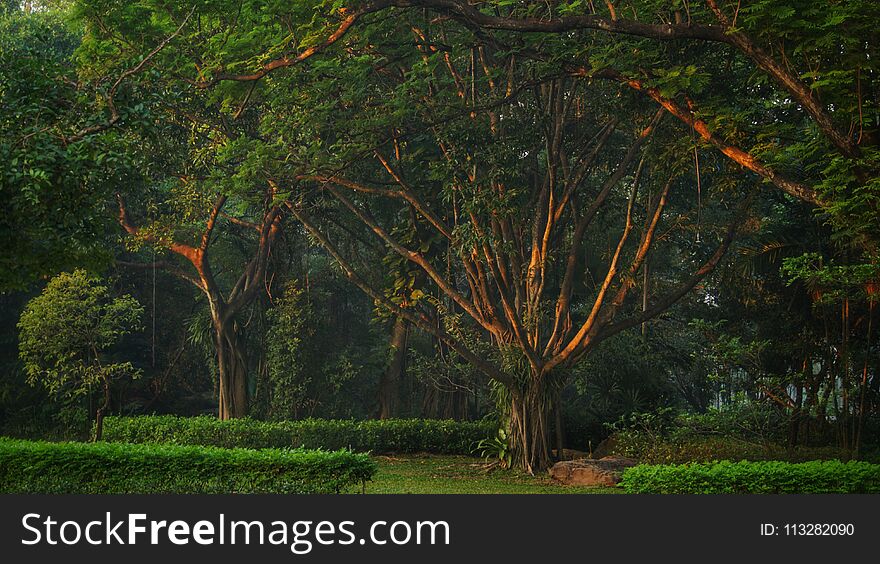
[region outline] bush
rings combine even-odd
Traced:
[[[847,450],[833,446],[821,447],[796,446],[792,448],[777,444],[769,443],[760,444],[734,437],[720,436],[696,437],[653,437],[627,431],[615,434],[614,454],[631,458],[650,464],[681,464],[693,462],[708,462],[725,460],[740,461],[774,461],[801,462],[815,460],[849,459],[850,454]]]
[[[818,461],[802,463],[770,462],[735,462],[724,461],[708,464],[662,465],[641,465],[625,470],[620,484],[627,493],[664,494],[734,494],[753,493],[772,494],[795,493],[880,493],[880,465],[863,462]]]
[[[263,450],[227,449],[194,446],[37,442],[0,438],[0,493],[94,494],[147,493],[337,493],[369,480],[377,470],[375,463],[366,455],[342,451],[337,452],[270,449]]]
[[[442,454],[471,454],[479,440],[493,437],[498,425],[491,422],[464,422],[448,420],[411,419],[357,421],[312,419],[276,422],[264,422],[246,418],[222,421],[209,416],[187,417],[165,416],[141,416],[137,417],[109,417],[105,419],[104,441],[139,443],[165,443],[227,447],[266,448],[298,447],[331,450],[346,448],[356,452],[395,453],[428,452]]]
[[[680,464],[692,462],[708,462],[724,460],[776,461],[798,462],[816,460],[849,459],[851,453],[845,449],[832,446],[815,447],[802,445],[791,447],[785,445],[779,434],[782,423],[775,419],[775,412],[762,406],[740,406],[719,411],[713,410],[704,414],[679,413],[671,409],[664,409],[651,413],[634,414],[612,426],[616,431],[613,436],[613,454],[652,464]]]

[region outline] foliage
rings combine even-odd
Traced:
[[[311,342],[315,331],[316,317],[309,299],[294,279],[287,283],[283,295],[268,312],[270,324],[267,334],[267,351],[269,399],[267,413],[268,418],[275,420],[284,420],[301,416],[307,407],[311,395],[312,372],[315,360],[312,354],[315,346]]]
[[[294,450],[272,449],[255,450],[165,445],[55,443],[0,439],[0,492],[5,493],[99,494],[142,493],[336,493],[364,483],[376,473],[376,464],[367,456],[344,451],[331,452],[299,449]]]
[[[117,284],[152,309],[153,334],[130,335],[101,353],[103,366],[131,363],[149,376],[118,389],[112,400],[122,413],[211,413],[224,358],[256,418],[365,418],[375,413],[376,383],[387,356],[387,335],[373,317],[411,315],[401,415],[480,417],[491,401],[485,377],[511,381],[496,410],[505,428],[519,414],[516,393],[541,366],[548,396],[521,410],[538,420],[561,403],[568,446],[583,448],[604,436],[603,423],[669,405],[708,414],[634,419],[616,433],[620,448],[650,460],[808,456],[798,445],[873,446],[880,411],[876,311],[880,144],[876,31],[879,2],[617,0],[613,2],[420,0],[394,4],[336,0],[287,2],[42,1],[29,14],[7,9],[0,18],[0,235],[0,289],[29,289],[59,271],[106,264],[114,254],[126,272]],[[1,357],[0,419],[26,423],[58,409],[25,382],[22,362]],[[684,296],[677,293],[706,263],[736,212],[738,233],[724,260]],[[117,189],[128,203],[132,222],[124,253],[107,228],[118,214]],[[670,110],[630,161],[624,157],[656,110]],[[643,263],[634,260],[657,203],[658,229]],[[293,217],[300,211],[349,264],[340,270],[326,243]],[[527,433],[508,433],[508,443],[539,444],[555,425],[547,422],[530,442]],[[339,444],[374,445],[341,422]],[[353,270],[373,292],[361,296],[343,284]],[[27,344],[42,355],[68,327]],[[4,322],[0,343],[15,351],[14,322]],[[183,279],[185,287],[158,280],[152,263]],[[278,235],[264,238],[261,226],[278,212]],[[503,24],[483,26],[465,14],[474,9]],[[329,442],[331,432],[316,424],[307,441]],[[505,452],[488,430],[482,446]],[[4,318],[17,319],[19,308],[3,302]],[[566,31],[515,31],[548,25]],[[733,212],[748,191],[749,209]],[[338,27],[361,8],[351,28]],[[63,411],[72,423],[84,409]]]
[[[104,355],[126,335],[138,327],[144,309],[132,296],[113,298],[109,287],[83,270],[76,270],[71,273],[60,274],[51,280],[40,295],[30,301],[22,314],[18,325],[20,333],[19,344],[20,355],[29,383],[43,385],[53,395],[71,398],[89,393],[93,387],[124,376],[138,376],[138,371],[128,362],[108,362]]]
[[[608,422],[621,420],[633,414],[660,410],[676,401],[674,390],[670,384],[671,362],[660,354],[662,345],[671,342],[665,335],[662,343],[654,336],[646,340],[638,333],[634,331],[622,334],[599,345],[593,353],[570,371],[572,384],[563,394],[565,436],[571,448],[587,450],[591,444],[596,445],[609,434],[605,426]]]
[[[511,468],[512,456],[509,445],[509,440],[506,429],[502,427],[497,432],[495,436],[490,438],[485,438],[479,441],[475,447],[474,452],[479,454],[487,463],[490,459],[497,463],[503,468]]]
[[[615,430],[613,437],[613,450],[615,454],[632,458],[649,464],[677,464],[726,460],[767,461],[774,460],[797,461],[837,459],[848,459],[853,454],[846,449],[833,446],[812,447],[801,445],[785,445],[785,436],[788,419],[780,411],[770,407],[746,403],[741,406],[709,411],[702,414],[680,413],[673,409],[663,409],[649,413],[635,413],[610,427]]]
[[[784,462],[735,462],[723,461],[708,464],[660,465],[641,465],[624,470],[621,486],[628,493],[657,494],[805,494],[880,493],[880,465],[863,462],[817,461],[793,464]]]
[[[794,257],[790,257],[785,260],[780,272],[786,279],[789,285],[801,282],[810,291],[819,297],[816,302],[827,304],[841,301],[847,299],[869,301],[877,301],[878,286],[880,279],[880,259],[872,256],[870,262],[849,265],[827,264],[820,253],[813,252]]]
[[[4,244],[0,256],[0,289],[26,289],[40,277],[81,266],[105,266],[111,254],[103,241],[112,218],[105,213],[102,199],[125,174],[127,165],[122,143],[112,135],[98,135],[85,139],[67,141],[78,129],[91,125],[92,110],[88,94],[77,88],[75,68],[70,58],[79,41],[78,30],[57,14],[51,12],[26,14],[0,11],[0,205],[5,210],[0,219],[0,239]]]
[[[722,460],[743,461],[766,461],[779,460],[791,462],[818,460],[849,459],[849,451],[833,446],[819,447],[800,446],[789,447],[776,443],[756,443],[733,437],[720,436],[651,440],[643,436],[623,435],[615,437],[614,454],[653,464],[682,464],[694,462],[709,462]]]
[[[786,419],[772,406],[748,403],[728,406],[722,409],[711,409],[703,413],[693,413],[681,411],[671,408],[663,408],[650,412],[638,412],[622,418],[614,424],[609,426],[612,430],[623,432],[632,432],[645,435],[651,438],[671,437],[676,438],[687,438],[709,436],[727,436],[750,440],[766,442],[781,439]]]
[[[163,443],[228,447],[269,448],[302,447],[331,450],[345,448],[358,452],[391,453],[427,452],[453,454],[470,454],[478,441],[491,436],[496,430],[495,423],[416,419],[395,419],[360,421],[309,419],[295,421],[263,422],[247,418],[223,421],[210,417],[141,416],[137,417],[110,417],[106,419],[104,439],[108,441],[131,443]]]

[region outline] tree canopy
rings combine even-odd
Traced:
[[[804,411],[827,411],[829,393],[840,394],[850,442],[870,405],[876,283],[880,179],[876,2],[622,0],[545,2],[414,0],[260,2],[219,0],[191,2],[79,0],[3,15],[0,54],[3,197],[10,211],[1,228],[10,238],[1,284],[17,290],[71,267],[116,268],[156,304],[158,270],[191,311],[179,350],[197,342],[209,360],[219,418],[321,409],[312,396],[343,387],[322,369],[308,375],[304,358],[329,358],[328,343],[349,332],[345,321],[325,321],[334,331],[320,329],[324,307],[359,317],[361,367],[333,364],[343,374],[377,373],[379,416],[403,409],[393,390],[414,396],[405,370],[442,371],[451,391],[445,407],[425,391],[422,405],[455,413],[484,409],[466,394],[488,389],[518,467],[540,471],[563,446],[566,405],[600,380],[591,370],[625,381],[641,364],[601,360],[630,353],[663,360],[670,377],[643,386],[644,393],[660,402],[671,385],[683,402],[702,410],[722,390],[704,377],[713,370],[761,375],[741,389],[776,402],[798,419]],[[819,355],[779,336],[797,330],[823,344]],[[358,297],[329,298],[346,278]],[[152,313],[152,369],[159,315]]]

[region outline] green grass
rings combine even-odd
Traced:
[[[520,472],[496,469],[487,473],[482,459],[462,456],[425,455],[375,456],[374,460],[378,463],[379,470],[365,488],[367,494],[576,494],[623,493],[618,488],[567,486],[558,484],[547,476],[533,476]]]

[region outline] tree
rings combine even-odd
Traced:
[[[53,278],[39,295],[30,301],[21,316],[18,326],[20,332],[19,351],[30,384],[43,386],[53,395],[67,399],[89,394],[95,385],[102,390],[103,402],[96,412],[95,440],[101,440],[103,419],[110,406],[112,381],[124,377],[137,377],[140,371],[127,362],[112,362],[108,357],[108,351],[126,335],[138,329],[143,309],[139,303],[130,296],[112,297],[110,289],[99,279],[91,276],[83,270],[76,270],[71,273],[63,273]]]
[[[313,343],[316,321],[312,305],[295,280],[289,282],[284,289],[284,294],[277,299],[274,305],[268,312],[270,322],[267,337],[268,405],[266,409],[268,418],[278,420],[297,419],[308,413],[308,404],[311,394],[317,361]]]
[[[390,342],[390,362],[380,378],[378,394],[379,407],[378,412],[378,419],[387,419],[395,417],[398,413],[399,409],[400,390],[401,380],[406,376],[406,364],[408,332],[408,323],[403,317],[395,317],[393,324]]]
[[[877,80],[876,43],[870,39],[880,6],[870,0],[837,3],[827,8],[805,0],[766,0],[743,6],[741,2],[708,0],[698,3],[639,0],[605,2],[606,14],[599,3],[565,2],[554,5],[542,2],[502,3],[477,6],[465,0],[398,0],[390,3],[403,8],[420,7],[438,11],[487,36],[496,30],[520,33],[570,34],[578,32],[615,34],[621,40],[615,47],[597,52],[534,50],[524,55],[559,61],[568,68],[579,67],[585,75],[614,81],[647,95],[728,157],[794,197],[813,203],[821,203],[834,212],[836,220],[843,225],[858,223],[860,235],[876,241],[876,231],[865,222],[865,206],[848,206],[845,202],[855,199],[876,211],[880,167],[878,163]],[[770,160],[755,157],[756,150],[745,151],[727,140],[735,130],[720,134],[709,124],[727,119],[735,124],[745,117],[749,91],[753,95],[760,89],[765,96],[755,97],[755,102],[768,103],[786,114],[786,124],[777,119],[753,121],[776,155],[760,149]],[[693,78],[711,76],[714,57],[702,48],[714,45],[727,60],[720,78],[742,94],[738,98],[709,102],[715,111],[695,105],[692,95],[703,90]],[[821,179],[812,186],[788,177],[770,163],[781,155],[798,156],[804,168],[813,164]],[[797,122],[811,134],[801,140],[785,131]],[[768,80],[782,97],[760,87]],[[734,61],[744,72],[730,73]],[[381,3],[367,4],[376,10],[387,8]],[[667,50],[659,46],[660,42],[672,45]],[[754,108],[746,111],[754,117]]]
[[[264,28],[262,45],[288,41],[289,29],[265,13],[242,12],[245,20],[228,21],[221,15],[199,10],[202,31],[184,31],[200,47],[200,75],[187,79],[191,49],[174,40],[152,60],[163,72],[210,94],[183,94],[197,104],[222,102],[212,112],[215,134],[205,145],[210,147],[230,129],[230,120],[253,120],[248,133],[227,142],[240,148],[233,169],[272,184],[271,202],[282,201],[368,294],[395,315],[436,336],[508,390],[515,457],[522,467],[536,471],[549,464],[549,418],[567,367],[581,359],[594,344],[663,311],[694,286],[717,265],[732,240],[733,227],[720,229],[717,247],[695,249],[688,262],[698,261],[687,279],[658,288],[656,301],[638,316],[614,320],[624,311],[680,172],[673,167],[649,165],[645,151],[667,109],[645,111],[638,101],[616,106],[617,86],[593,85],[591,76],[529,56],[532,42],[510,46],[474,35],[465,27],[429,32],[421,15],[407,11],[407,20],[376,20],[352,32],[354,22],[376,5],[366,3],[361,11],[327,10],[323,5],[298,8],[284,17],[304,22],[304,38],[287,53],[244,74],[230,71],[251,66],[229,57],[232,52],[254,53],[259,47],[238,34]],[[351,256],[345,257],[312,216],[312,208],[349,213],[386,247],[419,270],[425,286],[400,303],[354,272]],[[155,44],[187,22],[181,9],[161,31],[145,28],[134,12],[113,13],[123,34],[150,33]],[[85,43],[133,55],[130,46],[94,25]],[[603,274],[584,292],[576,292],[586,248]],[[685,151],[658,152],[652,158],[690,162],[687,132],[672,132],[671,139],[685,140]],[[203,30],[227,30],[236,48],[217,51]],[[179,246],[179,254],[203,260],[207,247]],[[389,227],[403,213],[412,216],[407,235]],[[208,242],[222,202],[210,214],[201,241]],[[602,253],[610,229],[621,230],[609,253]],[[561,36],[550,39],[551,48],[570,49],[572,42]],[[122,206],[119,218],[130,234],[136,232]],[[640,183],[653,187],[650,199],[639,198]],[[466,339],[462,320],[479,331]],[[310,65],[318,53],[334,54]],[[435,263],[445,256],[445,270]]]
[[[26,289],[37,279],[79,266],[105,266],[111,258],[102,244],[109,222],[102,203],[111,186],[127,169],[118,135],[111,134],[70,142],[79,129],[87,126],[93,114],[88,98],[78,87],[71,57],[80,40],[76,28],[54,13],[0,13],[0,205],[5,211],[0,219],[0,237],[3,241],[3,250],[0,254],[0,290]]]
[[[320,65],[321,78],[281,79],[265,86],[264,95],[297,103],[281,92],[297,92],[297,96],[339,101],[266,124],[279,138],[288,129],[312,130],[329,149],[315,154],[314,173],[297,177],[302,187],[288,208],[340,264],[358,286],[395,315],[438,337],[507,390],[514,460],[532,472],[548,466],[550,458],[550,418],[558,407],[559,388],[566,384],[568,371],[602,341],[663,312],[694,287],[719,263],[734,236],[736,219],[724,226],[704,224],[706,241],[681,257],[678,279],[652,280],[652,300],[640,311],[632,311],[640,273],[660,229],[667,241],[681,223],[662,227],[667,205],[683,215],[694,200],[676,194],[698,179],[684,173],[692,158],[687,131],[661,128],[662,111],[645,112],[642,105],[620,103],[615,90],[577,77],[560,77],[556,70],[484,44],[463,30],[428,36],[417,20],[405,22],[415,37],[408,49],[400,44],[401,30],[391,25],[374,28],[362,43],[353,38],[345,46],[351,59]],[[378,288],[371,273],[361,274],[321,227],[327,197],[361,223],[362,229],[421,272],[424,282],[405,304],[393,301]],[[704,197],[736,186],[728,171],[713,162],[714,174],[702,174]],[[415,215],[415,230],[400,231],[400,218]],[[710,230],[718,234],[713,246],[707,245]],[[682,264],[694,269],[681,279]]]
[[[132,222],[122,196],[118,195],[120,224],[128,234],[169,250],[189,263],[195,273],[187,272],[166,261],[150,263],[123,263],[140,268],[162,268],[191,283],[207,297],[214,335],[219,383],[219,399],[218,416],[222,419],[244,417],[248,413],[247,364],[239,339],[236,317],[254,298],[262,288],[271,247],[280,229],[281,219],[278,206],[273,203],[274,188],[270,187],[266,193],[266,204],[258,224],[235,216],[225,216],[230,225],[239,225],[256,232],[256,244],[242,271],[229,290],[224,291],[214,274],[209,257],[215,228],[221,220],[220,215],[227,200],[225,195],[217,196],[204,222],[204,227],[196,244],[163,238],[154,231],[144,231]],[[173,226],[176,231],[185,226],[179,223]]]
[[[101,73],[120,77],[107,92],[109,126],[121,123],[112,97],[121,77],[138,78],[137,93],[170,92],[196,105],[199,128],[211,116],[204,147],[244,147],[222,172],[245,171],[253,186],[273,185],[272,204],[285,206],[369,296],[394,315],[435,336],[509,391],[516,460],[533,471],[549,463],[549,415],[566,371],[607,338],[663,313],[715,269],[730,245],[737,227],[733,201],[756,179],[783,195],[820,205],[866,249],[875,239],[877,160],[871,116],[876,114],[876,55],[868,38],[873,7],[864,1],[824,11],[799,0],[755,3],[740,10],[739,3],[671,4],[649,0],[613,3],[471,2],[456,0],[378,0],[345,4],[315,1],[259,8],[253,4],[182,7],[150,2],[134,7],[81,2],[88,29],[85,54],[94,54]],[[342,238],[372,236],[420,271],[424,281],[402,302],[390,298],[374,272],[359,270],[338,241]],[[650,272],[649,259],[660,244],[670,244],[679,261],[675,274]],[[359,234],[337,224],[341,212],[362,225]],[[405,217],[412,217],[407,234],[399,229]],[[692,244],[682,235],[697,232]]]

